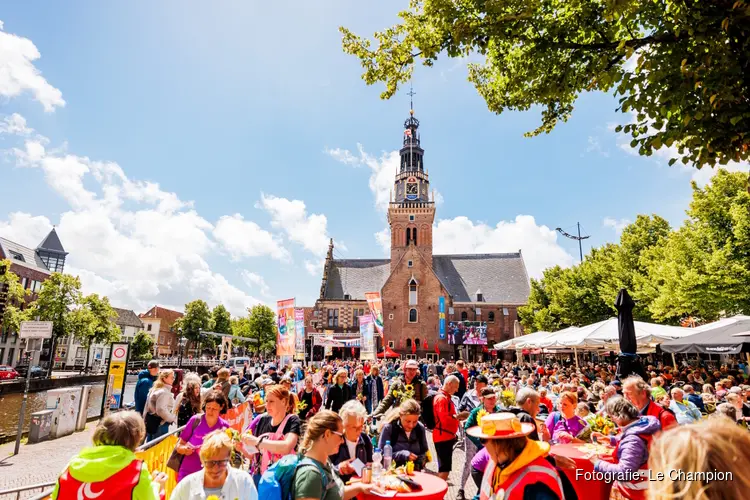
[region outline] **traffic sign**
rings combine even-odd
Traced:
[[[52,321],[22,321],[19,334],[19,338],[24,339],[44,339],[52,337],[53,323]]]

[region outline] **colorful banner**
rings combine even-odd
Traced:
[[[383,335],[383,323],[382,302],[381,297],[379,292],[366,292],[365,295],[374,323],[375,328],[379,334]]]
[[[372,315],[359,316],[360,334],[361,339],[360,344],[360,360],[375,360],[376,358],[374,338],[374,323],[372,320]]]
[[[144,462],[148,467],[149,472],[159,471],[167,474],[168,478],[165,484],[165,498],[170,498],[172,492],[176,486],[177,473],[166,465],[178,441],[177,433],[169,435],[155,445],[143,451],[136,450],[135,454],[135,458]]]
[[[324,357],[333,355],[333,345],[330,344],[334,342],[333,337],[333,330],[325,330],[325,337],[321,338],[322,337],[317,337],[318,341],[323,340],[327,343],[325,344],[318,344],[321,345],[325,345],[324,350]]]
[[[239,432],[243,432],[250,424],[252,420],[252,412],[249,402],[246,402],[227,410],[226,414],[223,417],[231,427]]]
[[[305,357],[305,334],[304,313],[304,309],[295,309],[295,332],[296,336],[295,343],[295,360],[300,360],[304,361]]]
[[[129,343],[113,343],[111,347],[111,353],[107,379],[108,383],[106,394],[109,394],[109,402],[111,410],[116,410],[120,408],[122,404],[122,397],[125,384],[127,363],[129,352]]]
[[[277,302],[277,326],[278,330],[277,341],[277,356],[293,356],[295,352],[295,312],[294,314],[295,298],[283,300]]]
[[[439,315],[439,338],[443,341],[445,338],[446,333],[445,322],[446,319],[445,314],[445,297],[440,295],[439,300],[439,309],[438,307]]]

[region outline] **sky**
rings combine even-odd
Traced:
[[[312,306],[319,295],[323,265],[330,237],[335,240],[335,258],[385,258],[389,239],[385,212],[410,103],[405,88],[389,101],[380,100],[381,85],[366,86],[358,60],[342,52],[339,25],[366,36],[395,23],[407,1],[227,2],[43,2],[39,0],[3,3],[0,34],[0,236],[35,248],[54,225],[69,256],[65,271],[80,276],[85,293],[107,294],[113,305],[143,312],[154,305],[179,309],[194,298],[225,306],[239,316],[251,305],[295,297],[298,306]],[[571,266],[578,261],[578,245],[555,232],[558,226],[573,234],[579,221],[587,236],[583,250],[618,240],[621,229],[640,214],[657,213],[679,227],[691,197],[691,179],[704,185],[714,172],[667,165],[669,151],[642,158],[628,146],[629,138],[612,130],[631,118],[617,111],[614,96],[598,93],[581,95],[572,119],[542,137],[522,137],[539,124],[539,109],[494,115],[467,80],[467,60],[442,58],[433,68],[416,67],[414,78],[414,104],[432,188],[436,191],[435,253],[522,252],[531,278],[551,265]]]

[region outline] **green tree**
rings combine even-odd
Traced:
[[[277,329],[274,311],[266,305],[258,304],[249,309],[249,315],[248,319],[249,327],[249,337],[257,340],[257,343],[252,344],[257,352],[261,352],[266,353],[275,352],[277,339]]]
[[[152,336],[141,329],[136,335],[131,343],[131,347],[133,359],[138,360],[150,360],[153,356],[154,344],[154,340]]]
[[[71,334],[75,336],[87,352],[93,344],[110,344],[120,339],[121,332],[115,321],[118,316],[116,312],[111,306],[108,297],[101,297],[97,294],[92,294],[81,298],[80,307],[71,312]],[[89,357],[87,353],[84,370],[87,370]]]
[[[232,334],[232,327],[231,316],[227,309],[223,305],[219,304],[212,310],[212,330],[217,333]]]
[[[182,329],[184,337],[193,342],[198,343],[202,346],[208,344],[209,346],[214,345],[213,336],[207,336],[201,337],[201,331],[211,331],[211,312],[206,302],[202,300],[195,300],[185,305],[185,315],[173,326],[175,330]]]
[[[384,81],[383,99],[392,97],[400,84],[410,80],[415,61],[430,67],[442,54],[452,58],[480,55],[485,63],[469,65],[469,78],[492,111],[499,114],[506,110],[527,110],[536,105],[542,109],[540,127],[526,135],[547,133],[571,116],[575,101],[582,92],[597,90],[619,95],[619,111],[632,114],[635,120],[617,128],[632,136],[631,145],[647,156],[664,146],[675,146],[684,164],[691,162],[695,167],[747,160],[750,154],[750,93],[750,8],[747,1],[665,0],[607,0],[580,2],[553,0],[458,1],[452,0],[409,0],[410,9],[399,13],[400,23],[375,34],[376,45],[342,27],[344,51],[359,58],[364,69],[363,78],[368,85]]]
[[[25,303],[25,300],[28,294],[28,290],[23,289],[16,274],[11,271],[11,260],[0,260],[0,311],[3,313],[0,317],[0,330],[16,333],[19,331],[21,322],[28,319],[28,312],[21,309],[21,305]]]
[[[706,320],[712,320],[725,315],[744,314],[750,313],[750,200],[745,174],[720,170],[708,185],[701,189],[693,182],[693,199],[687,212],[689,217],[684,226],[669,236],[664,245],[650,252],[646,261],[649,268],[648,279],[643,282],[643,292],[651,301],[649,309],[655,319],[677,319],[688,314]]]
[[[56,339],[76,331],[80,326],[80,317],[72,315],[81,303],[82,298],[80,278],[69,275],[58,273],[52,273],[43,283],[37,299],[34,303],[30,315],[34,317],[38,317],[40,321],[53,321],[53,338]],[[76,322],[72,323],[75,318]]]

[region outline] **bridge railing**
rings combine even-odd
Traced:
[[[208,360],[183,358],[181,364],[178,357],[166,358],[158,359],[161,367],[176,367],[180,365],[184,367],[211,366],[222,363],[218,360]],[[131,361],[127,364],[129,369],[133,369],[146,366],[149,360],[140,360],[138,361]]]

